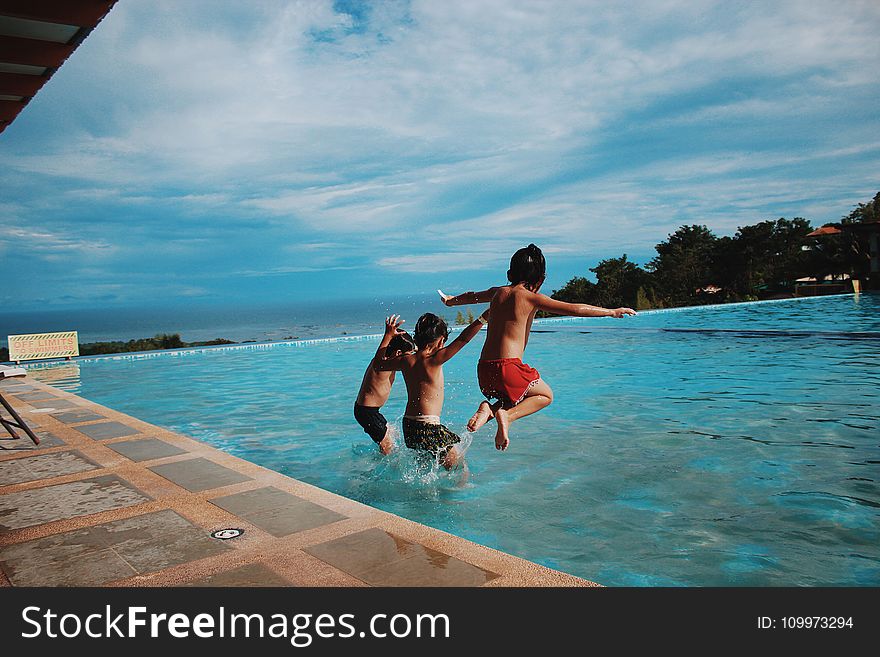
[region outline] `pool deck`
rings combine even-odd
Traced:
[[[368,506],[245,461],[200,442],[147,423],[28,378],[0,381],[0,392],[42,440],[38,447],[20,430],[18,440],[0,432],[0,586],[599,586],[592,582],[559,572]],[[211,532],[227,528],[244,529],[243,535],[225,541],[211,537]]]

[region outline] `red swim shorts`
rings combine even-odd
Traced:
[[[530,387],[540,381],[540,375],[537,370],[525,364],[518,358],[506,358],[494,360],[479,360],[477,371],[481,391],[487,399],[498,399],[506,405],[516,405],[522,401]]]

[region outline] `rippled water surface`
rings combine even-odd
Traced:
[[[880,299],[875,294],[648,313],[633,318],[550,321],[537,326],[525,357],[553,387],[557,399],[549,409],[512,425],[512,446],[505,454],[494,451],[492,424],[477,433],[468,454],[470,479],[421,471],[405,450],[383,459],[351,417],[351,406],[376,340],[329,342],[304,346],[278,345],[263,349],[218,350],[146,358],[100,359],[35,370],[32,374],[103,404],[194,437],[265,466],[406,517],[607,585],[880,585],[880,358]],[[446,366],[445,423],[460,432],[480,399],[475,374],[481,335]],[[386,408],[387,417],[400,419],[405,402],[403,385],[397,385]]]

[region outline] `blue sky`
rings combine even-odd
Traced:
[[[7,309],[189,304],[389,296],[502,284],[511,252],[533,240],[548,257],[548,290],[604,259],[625,253],[642,265],[654,254],[653,246],[682,224],[703,223],[721,236],[763,219],[803,216],[817,225],[836,220],[880,190],[880,6],[875,2],[604,2],[496,0],[397,2],[122,0],[0,138],[0,305]]]

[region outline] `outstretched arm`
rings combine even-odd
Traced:
[[[377,371],[401,371],[406,361],[407,355],[401,355],[388,358],[384,358],[374,361],[373,369]]]
[[[400,319],[400,315],[393,315],[386,318],[384,335],[371,363],[374,370],[385,371],[402,369],[398,366],[391,366],[397,364],[396,361],[402,361],[402,357],[388,359],[386,356],[387,348],[394,336],[404,332],[399,327],[405,320]]]
[[[634,315],[637,313],[630,308],[622,307],[614,309],[610,309],[586,304],[577,304],[560,301],[543,294],[536,294],[536,307],[543,311],[559,315],[563,315],[583,317],[599,317],[604,316],[620,318],[626,315]]]
[[[490,310],[487,308],[476,320],[469,325],[448,345],[436,353],[432,358],[441,364],[448,361],[479,333],[484,324],[488,323]]]
[[[494,287],[478,292],[469,291],[455,296],[448,295],[438,289],[441,299],[446,306],[450,306],[467,305],[491,302],[498,288]]]

